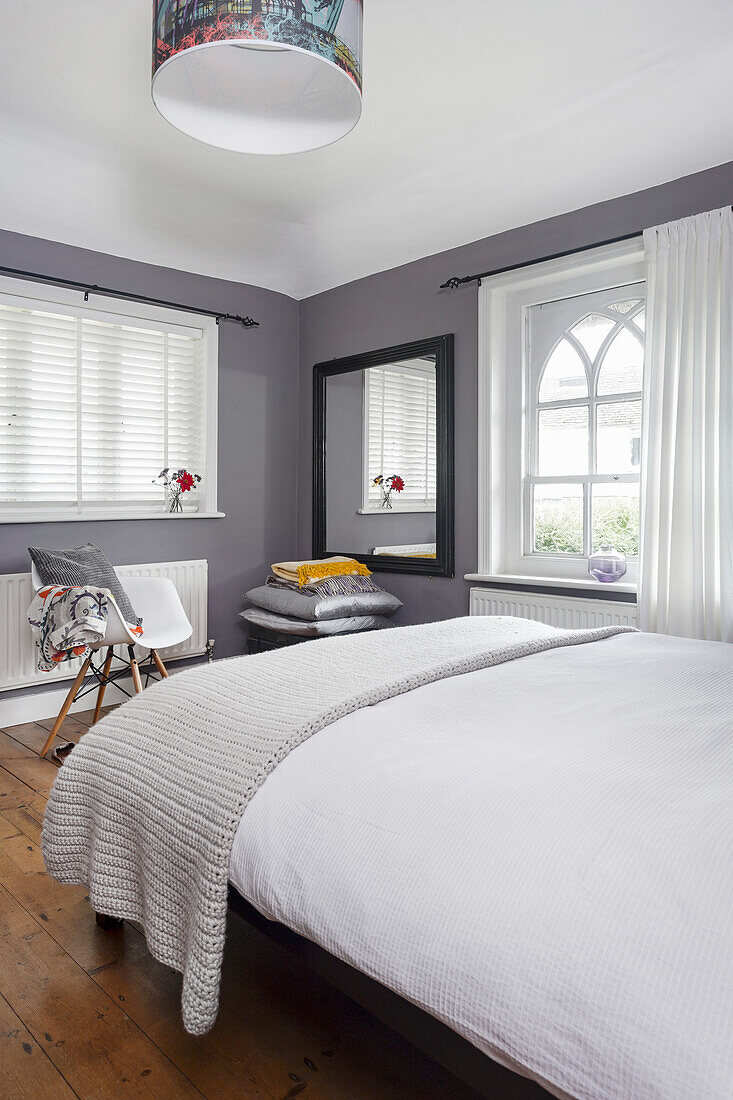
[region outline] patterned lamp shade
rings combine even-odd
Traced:
[[[362,100],[362,42],[363,0],[154,0],[153,70],[152,97],[159,112],[176,128],[206,143],[235,151],[262,154],[294,153],[329,145],[348,133],[360,119]]]

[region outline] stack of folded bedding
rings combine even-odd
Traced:
[[[375,584],[367,567],[351,558],[334,557],[329,559],[278,563],[270,567],[272,571],[265,584],[246,593],[246,598],[256,606],[240,613],[245,620],[260,627],[296,636],[314,637],[393,627],[389,619],[402,605],[400,600]]]

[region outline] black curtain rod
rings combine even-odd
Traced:
[[[124,292],[113,289],[38,273],[0,266],[0,273],[6,274],[44,283],[50,283],[57,286],[84,291],[84,301],[88,302],[90,293],[117,299],[133,301],[216,318],[217,325],[222,321],[237,322],[246,328],[259,327],[259,323],[250,317],[220,312],[208,309],[190,306],[133,293]]]
[[[536,265],[542,263],[560,259],[593,249],[611,245],[638,238],[643,235],[642,230],[588,245],[582,246],[499,268],[481,273],[463,277],[451,277],[439,289],[456,289],[462,285],[476,282],[480,285],[483,280],[493,276]]]

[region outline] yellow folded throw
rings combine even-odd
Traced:
[[[331,576],[350,575],[356,575],[371,576],[371,571],[364,565],[351,558],[345,557],[333,557],[328,559],[276,563],[270,566],[272,573],[284,580],[297,583],[302,586]]]

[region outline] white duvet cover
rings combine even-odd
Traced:
[[[298,931],[444,1021],[494,1059],[537,1080],[556,1096],[590,1100],[732,1100],[733,1083],[733,646],[635,634],[541,654],[428,685],[343,718],[294,750],[267,779],[242,817],[231,859],[231,881],[260,911]]]

